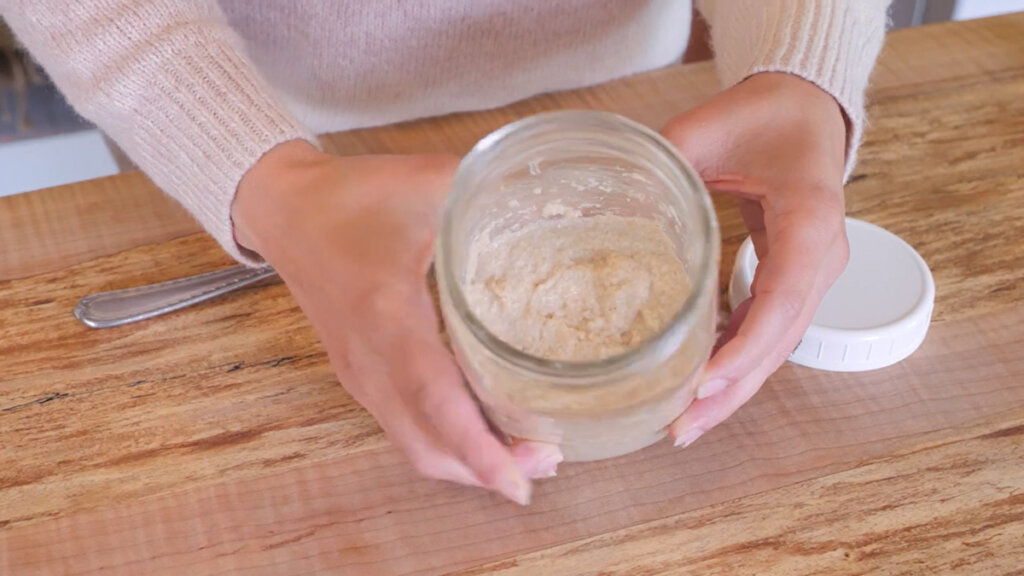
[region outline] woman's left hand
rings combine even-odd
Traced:
[[[736,197],[759,259],[751,292],[753,296],[734,311],[730,323],[706,369],[695,402],[669,427],[677,445],[687,446],[729,416],[752,397],[797,346],[827,290],[845,268],[849,251],[845,232],[843,182],[848,133],[841,107],[828,93],[801,78],[783,73],[760,73],[720,93],[706,103],[671,120],[662,132],[700,173],[710,190]]]

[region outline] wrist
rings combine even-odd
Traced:
[[[786,72],[760,72],[750,76],[741,83],[754,85],[760,90],[782,93],[787,101],[795,103],[797,108],[805,115],[816,117],[823,122],[823,128],[834,128],[837,133],[841,133],[845,148],[848,152],[852,131],[852,122],[847,112],[833,94],[811,81],[797,75]]]
[[[236,242],[242,247],[267,258],[266,248],[271,245],[276,237],[289,228],[288,221],[303,188],[302,181],[307,180],[312,172],[330,160],[330,156],[320,151],[305,140],[293,140],[277,145],[267,152],[245,174],[239,184],[231,208],[231,214]]]

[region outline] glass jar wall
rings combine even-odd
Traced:
[[[666,140],[643,126],[613,114],[583,111],[545,113],[513,123],[484,138],[464,159],[457,172],[437,241],[436,268],[443,316],[456,356],[491,422],[510,436],[559,443],[568,461],[580,461],[613,457],[646,447],[664,437],[667,425],[690,404],[714,339],[719,236],[714,212],[702,181]],[[482,234],[513,233],[544,219],[557,218],[569,211],[581,218],[612,216],[650,219],[664,232],[684,270],[690,288],[676,313],[657,334],[610,357],[581,361],[559,360],[532,355],[497,337],[472,310],[465,293],[472,242]]]

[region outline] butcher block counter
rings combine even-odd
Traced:
[[[89,293],[163,281],[232,264],[186,215],[137,172],[0,199],[0,574],[481,574],[517,575],[650,574],[1020,574],[1024,567],[1024,13],[983,20],[928,26],[891,34],[872,80],[867,136],[847,191],[848,214],[884,226],[915,246],[932,269],[938,289],[932,327],[922,347],[902,364],[872,372],[840,375],[786,364],[738,414],[685,450],[663,443],[623,458],[561,467],[556,478],[537,483],[532,506],[520,507],[489,493],[420,478],[334,378],[320,345],[283,284],[253,289],[164,317],[114,329],[90,330],[71,317],[74,302]],[[509,121],[547,109],[590,108],[614,111],[654,127],[712,94],[718,88],[711,63],[675,66],[585,90],[537,97],[506,108],[323,137],[326,149],[338,153],[465,153],[478,138]],[[746,232],[730,198],[715,198],[724,240],[724,276]]]

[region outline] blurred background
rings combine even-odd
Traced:
[[[18,45],[12,33],[0,19],[0,196],[14,194],[114,174],[132,167],[130,162],[119,149],[98,130],[75,114],[48,79],[44,73]],[[890,13],[891,27],[898,28],[951,20],[962,20],[1024,10],[1024,0],[894,0]],[[698,59],[709,52],[696,45],[687,60]],[[698,42],[705,37],[700,30],[695,30],[694,41]]]

